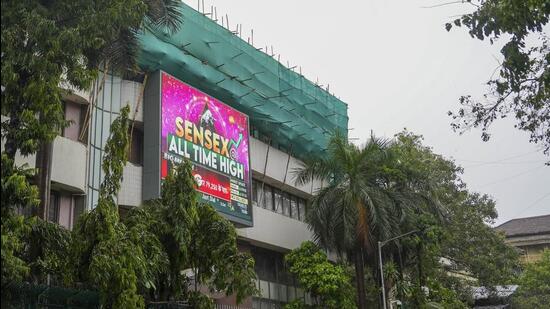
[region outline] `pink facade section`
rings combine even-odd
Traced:
[[[81,110],[82,111],[81,105],[73,102],[65,102],[65,119],[71,122],[69,126],[65,128],[63,134],[65,137],[78,142],[80,131]]]

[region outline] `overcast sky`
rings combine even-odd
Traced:
[[[324,85],[330,84],[330,90],[348,104],[350,136],[365,139],[372,129],[376,135],[390,137],[404,128],[425,137],[425,143],[433,147],[435,152],[456,160],[465,170],[463,177],[470,190],[489,194],[496,200],[499,217],[496,223],[502,223],[512,218],[550,214],[550,168],[543,164],[547,159],[535,145],[528,143],[528,134],[514,130],[512,119],[497,122],[492,128],[492,139],[488,142],[481,142],[479,130],[475,129],[463,135],[456,134],[450,128],[447,111],[457,109],[459,96],[466,94],[480,97],[486,89],[485,84],[498,65],[500,42],[494,45],[470,38],[465,29],[454,29],[449,33],[443,28],[446,22],[472,9],[464,4],[450,5],[434,8],[424,8],[444,1],[438,0],[399,0],[334,1],[292,0],[265,1],[243,0],[204,0],[205,11],[210,11],[211,4],[217,8],[218,17],[228,14],[231,29],[235,29],[237,23],[242,24],[244,40],[253,28],[255,47],[273,46],[274,52],[281,55],[281,62],[301,66],[305,76]],[[197,0],[185,0],[193,8],[197,9]]]

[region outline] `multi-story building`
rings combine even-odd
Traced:
[[[347,105],[300,74],[278,62],[275,57],[250,44],[234,32],[219,25],[205,15],[182,4],[184,22],[180,30],[174,33],[157,30],[140,34],[139,66],[146,74],[138,74],[129,80],[110,74],[101,75],[90,92],[75,91],[64,98],[66,119],[72,122],[54,141],[51,178],[52,188],[48,219],[71,229],[79,213],[95,208],[102,179],[101,163],[111,124],[123,106],[129,105],[134,122],[129,157],[118,199],[122,211],[138,206],[146,199],[158,196],[162,177],[175,159],[179,148],[173,149],[167,138],[177,138],[178,147],[188,142],[194,147],[201,143],[176,131],[186,126],[181,121],[190,119],[189,111],[179,105],[179,120],[168,114],[163,76],[179,87],[198,96],[191,99],[181,94],[172,94],[175,104],[186,104],[195,99],[201,107],[201,125],[212,132],[192,136],[201,139],[204,135],[217,133],[221,143],[230,148],[225,154],[218,149],[218,166],[212,163],[198,164],[196,156],[191,159],[210,179],[198,178],[220,193],[203,194],[238,228],[240,250],[250,251],[255,260],[261,296],[242,304],[243,308],[272,308],[296,298],[308,297],[286,270],[283,260],[284,253],[297,247],[304,241],[312,239],[312,235],[304,221],[307,201],[321,184],[295,185],[293,172],[305,158],[322,154],[331,132],[338,130],[347,135]],[[236,179],[220,167],[226,159],[245,169]],[[228,131],[220,132],[221,128],[204,117],[209,112],[215,121],[229,121],[232,126]],[[35,156],[18,157],[17,162],[34,166]],[[221,297],[216,301],[221,305],[234,306],[234,299]],[[198,156],[206,148],[216,152],[211,144],[198,149]],[[166,136],[163,130],[166,121],[172,130]],[[242,137],[234,136],[231,128],[241,130]],[[216,115],[217,108],[223,109],[228,113]]]
[[[539,260],[544,249],[550,249],[550,215],[545,215],[541,216],[512,219],[496,227],[497,230],[502,231],[505,235],[507,243],[521,250],[522,256],[522,260],[527,263]]]

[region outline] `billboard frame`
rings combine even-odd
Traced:
[[[220,210],[215,207],[216,211],[239,227],[253,227],[253,208],[251,199],[253,194],[252,175],[252,168],[250,152],[250,117],[241,111],[192,85],[162,70],[158,70],[149,74],[143,95],[144,147],[142,185],[142,199],[147,200],[159,198],[161,194],[162,179],[161,181],[162,146],[162,75],[165,74],[209,97],[213,98],[220,103],[246,116],[247,126],[246,134],[248,150],[248,183],[247,198],[248,202],[247,209],[250,216],[250,220],[245,219]],[[198,194],[205,194],[200,192],[197,189]]]

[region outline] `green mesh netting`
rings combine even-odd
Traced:
[[[258,50],[234,34],[185,4],[181,5],[184,18],[183,25],[177,33],[157,30],[148,30],[140,34],[141,46],[138,59],[138,63],[143,70],[150,72],[161,69],[233,107],[249,115],[251,124],[274,142],[285,147],[300,158],[324,152],[330,134],[337,130],[347,135],[348,120],[346,104],[297,73],[289,69],[268,55]]]

